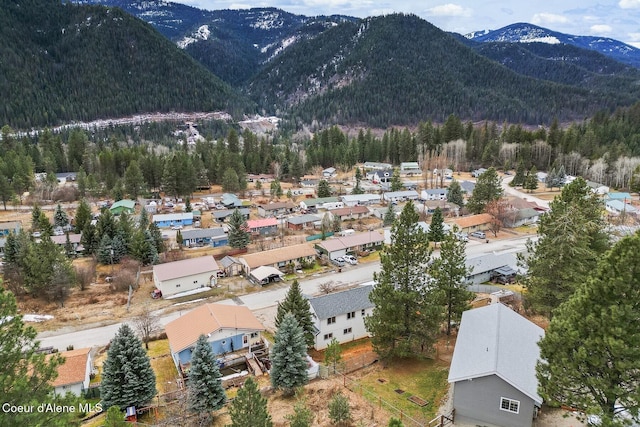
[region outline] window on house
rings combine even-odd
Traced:
[[[519,407],[520,403],[519,401],[507,398],[501,397],[500,409],[504,411],[505,411],[517,414],[519,413]]]
[[[330,334],[325,334],[324,336],[324,340],[328,340],[332,338],[333,338],[333,333],[328,333]]]
[[[248,338],[245,334],[245,336],[243,336],[243,344],[248,344]]]
[[[361,314],[364,318],[365,314],[365,309],[362,309],[361,312]]]
[[[226,344],[226,340],[222,340],[221,343],[221,345],[225,345]]]
[[[336,320],[335,316],[327,319],[327,323],[328,325],[333,324],[337,321]]]
[[[251,338],[255,338],[258,337],[258,332],[254,332],[250,334]]]
[[[347,314],[347,319],[350,319],[355,318],[355,311],[348,313]]]
[[[181,286],[181,284],[176,284],[176,288],[182,287]]]
[[[352,328],[347,328],[343,330],[343,334],[347,335],[348,334],[352,333]]]

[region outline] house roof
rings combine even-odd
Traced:
[[[347,202],[351,201],[360,202],[379,201],[382,197],[378,194],[370,194],[364,193],[366,194],[352,194],[340,196],[340,197],[343,202]]]
[[[58,245],[62,245],[66,244],[66,235],[53,235],[55,236],[51,236],[51,240],[56,244]],[[74,244],[82,242],[81,241],[81,234],[74,234],[70,233],[69,235],[69,239],[70,243]]]
[[[263,219],[249,220],[247,221],[247,225],[248,229],[252,229],[266,227],[273,227],[278,225],[278,222],[276,218],[265,218]]]
[[[433,189],[428,189],[422,190],[422,194],[423,193],[430,195],[435,195],[446,194],[448,190],[445,188],[437,188]]]
[[[153,271],[154,276],[158,278],[158,280],[163,281],[205,273],[220,270],[213,256],[201,256],[203,257],[191,258],[167,263],[155,265],[154,264]]]
[[[187,219],[193,219],[193,212],[185,212],[183,213],[160,214],[153,215],[153,222],[170,221],[181,221]]]
[[[450,383],[493,375],[497,376],[535,401],[539,405],[543,402],[537,391],[538,384],[535,368],[540,355],[538,342],[544,335],[544,330],[502,304],[498,303],[464,312],[453,355],[448,378]]]
[[[304,243],[260,252],[246,255],[239,257],[252,269],[260,266],[276,264],[276,263],[289,261],[304,257],[316,255],[316,251],[311,245]]]
[[[419,168],[419,163],[417,162],[401,162],[400,167],[401,165],[401,169],[412,168]]]
[[[393,166],[392,165],[388,163],[374,162],[365,162],[364,165],[365,168],[374,169],[389,169]]]
[[[214,228],[205,228],[189,230],[185,230],[181,232],[183,239],[190,239],[205,238],[216,237],[225,235],[224,229],[221,227]]]
[[[257,268],[250,271],[250,275],[259,281],[261,281],[271,276],[276,275],[280,277],[285,276],[282,272],[276,268],[269,266],[261,266]]]
[[[542,213],[542,212],[533,208],[525,208],[523,209],[519,209],[516,214],[515,218],[518,219],[524,219],[537,217],[543,214]]]
[[[329,252],[360,246],[371,243],[382,243],[385,237],[376,231],[369,231],[371,232],[356,233],[351,235],[334,237],[318,243],[316,244]]]
[[[369,293],[373,290],[373,285],[365,285],[342,291],[315,297],[309,299],[309,302],[318,319],[322,320],[331,317],[351,312],[374,307],[374,305],[369,299]]]
[[[635,213],[638,210],[633,206],[620,200],[610,200],[606,202],[606,206],[607,206],[619,212]]]
[[[335,173],[336,171],[337,170],[333,167],[330,167],[323,170],[323,174],[324,172],[331,173]]]
[[[607,198],[611,200],[632,200],[632,197],[630,193],[626,192],[611,192],[607,193]]]
[[[222,210],[217,210],[212,212],[212,216],[217,219],[225,218],[233,214],[235,209],[226,209]],[[250,214],[250,210],[247,208],[238,208],[238,209],[242,215],[248,216]]]
[[[472,268],[470,275],[475,275],[493,271],[503,266],[517,267],[517,258],[515,254],[511,253],[489,253],[466,259],[465,263],[467,268]]]
[[[352,206],[354,207],[349,207],[334,209],[329,211],[332,215],[343,216],[348,216],[354,214],[358,215],[361,214],[370,213],[369,209],[365,206]]]
[[[418,197],[418,193],[414,190],[404,190],[406,191],[386,192],[382,196],[386,199],[396,197],[413,197],[417,198]]]
[[[474,189],[476,184],[474,182],[470,181],[463,181],[459,183],[461,187],[464,192],[469,193],[473,192]]]
[[[80,349],[62,352],[59,354],[65,358],[65,362],[57,368],[58,376],[51,384],[53,387],[57,387],[80,383],[86,380],[87,365],[89,354],[92,348],[83,348]],[[48,355],[47,358],[48,359],[53,355]]]
[[[227,255],[218,262],[224,267],[222,268],[226,268],[234,264],[239,264],[240,262],[237,258]]]
[[[287,219],[287,222],[292,224],[297,225],[316,222],[321,221],[321,218],[318,217],[313,215],[300,215],[298,216],[294,216]]]
[[[135,207],[135,201],[133,200],[127,199],[123,199],[114,203],[110,208],[110,210],[113,210],[121,207],[133,210]]]
[[[251,331],[261,331],[266,329],[246,306],[241,306],[207,303],[193,310],[170,322],[165,327],[165,329],[170,346],[173,353],[179,352],[190,346],[194,345],[200,335],[207,335],[222,329],[233,329]]]
[[[296,207],[296,205],[291,202],[274,202],[276,203],[262,204],[258,205],[258,207],[268,211],[272,210],[287,209],[292,209]]]
[[[0,222],[0,229],[3,230],[13,230],[20,229],[22,225],[21,221],[7,221],[3,222]]]
[[[466,228],[485,224],[490,223],[492,219],[492,215],[485,213],[481,214],[473,215],[470,216],[458,218],[452,221],[462,229]]]
[[[338,197],[323,197],[325,198],[305,199],[300,202],[303,203],[308,207],[312,207],[326,203],[334,203],[339,201]]]

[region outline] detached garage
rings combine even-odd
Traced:
[[[213,256],[204,256],[156,265],[153,268],[153,276],[155,287],[162,292],[163,297],[185,292],[204,287],[215,286],[217,282],[217,276],[220,269]]]

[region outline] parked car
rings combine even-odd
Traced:
[[[350,255],[346,255],[343,257],[345,261],[352,265],[354,265],[358,264],[358,263],[357,259],[354,256]]]
[[[460,241],[467,242],[469,241],[467,233],[458,232],[454,234],[456,238]]]
[[[475,231],[469,234],[471,235],[469,236],[477,238],[484,239],[486,238],[486,234],[484,232],[480,231]]]
[[[340,268],[345,266],[345,261],[341,258],[337,258],[339,259],[333,259],[332,262],[335,265]]]
[[[162,294],[161,290],[157,289],[156,289],[151,292],[151,297],[154,299],[158,299],[162,297]]]

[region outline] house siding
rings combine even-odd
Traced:
[[[206,286],[215,286],[217,282],[217,270],[213,270],[208,272],[186,276],[178,278],[161,281],[154,275],[154,281],[156,288],[160,289],[165,297],[171,295],[196,289]]]
[[[531,427],[536,409],[533,400],[495,375],[456,382],[454,386],[454,403],[456,421],[461,422],[486,426],[509,427]],[[520,401],[519,413],[515,414],[500,409],[500,401],[502,397]]]
[[[261,333],[258,331],[244,331],[240,332],[234,329],[222,329],[211,334],[208,340],[211,346],[214,355],[220,355],[234,351],[238,351],[247,348],[251,345],[255,345],[261,342]],[[187,364],[191,362],[192,353],[195,348],[196,343],[193,343],[193,346],[184,349],[176,353],[173,353],[174,363],[179,364]],[[256,333],[255,337],[251,339],[251,333]],[[245,344],[244,339],[245,335],[247,339]]]
[[[365,327],[364,318],[369,316],[373,313],[373,308],[367,308],[363,318],[361,309],[355,311],[355,317],[348,319],[347,313],[335,316],[336,322],[329,325],[327,319],[315,319],[315,325],[319,332],[315,337],[314,346],[315,350],[321,350],[326,348],[334,337],[339,343],[343,343],[352,341],[370,336]],[[333,334],[332,338],[324,339],[326,334]],[[351,328],[351,332],[346,334],[343,331],[348,328]]]

